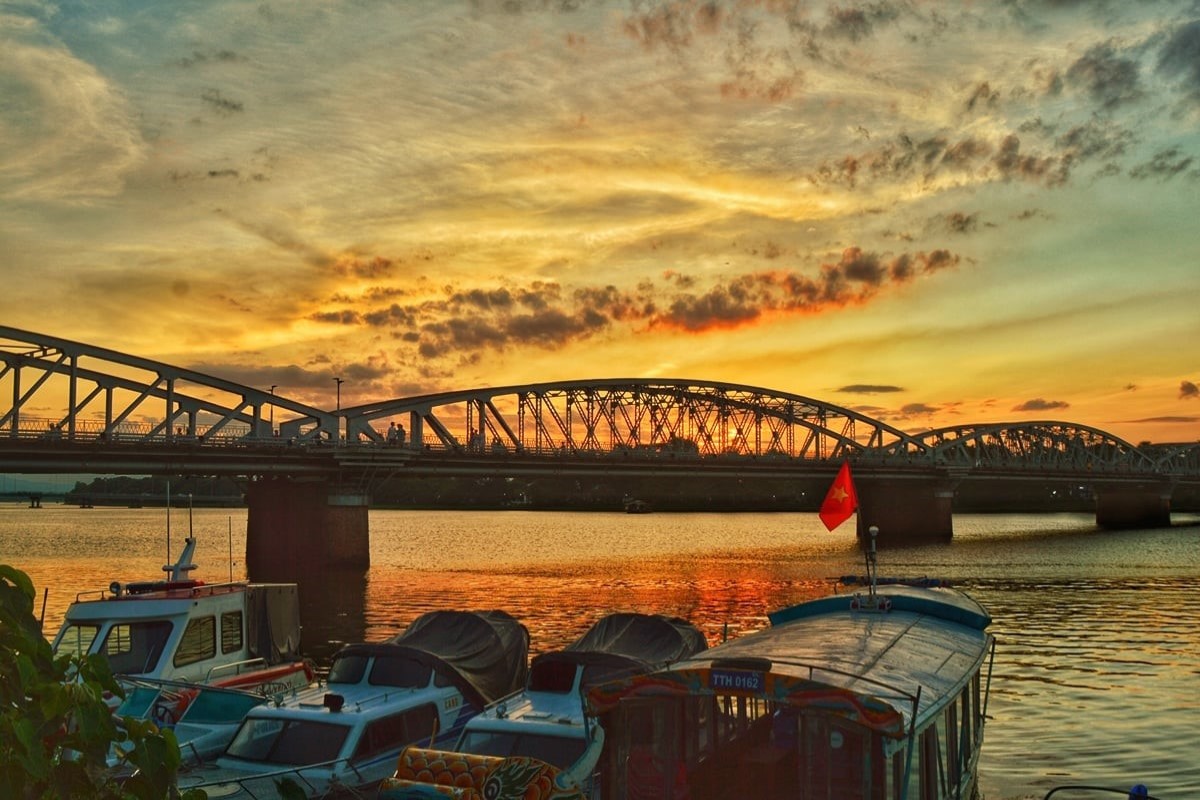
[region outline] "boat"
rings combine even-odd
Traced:
[[[211,584],[189,578],[197,540],[190,534],[176,563],[164,566],[165,580],[122,583],[114,580],[108,588],[81,592],[71,604],[51,645],[56,655],[103,655],[114,675],[149,680],[165,680],[255,691],[264,696],[309,684],[315,677],[312,664],[301,656],[298,588],[296,584],[269,584],[234,581]],[[181,704],[171,708],[159,705],[162,722],[175,723],[185,709]],[[122,699],[112,696],[105,698],[114,709]]]
[[[126,696],[114,712],[119,724],[124,727],[126,718],[152,721],[162,728],[172,728],[184,763],[198,764],[211,760],[221,753],[231,740],[248,711],[266,701],[264,694],[251,691],[178,681],[123,677],[118,679]],[[132,742],[128,740],[112,744],[108,761],[109,766],[119,770],[132,746]]]
[[[560,783],[576,788],[583,797],[601,797],[595,768],[601,758],[605,739],[603,730],[586,715],[583,699],[590,687],[616,679],[654,671],[704,650],[707,644],[701,631],[686,620],[662,615],[622,612],[605,615],[566,648],[537,655],[531,663],[528,683],[521,692],[498,701],[470,721],[449,753],[416,746],[402,752],[396,773],[380,785],[379,800],[440,796],[434,772],[424,770],[429,764],[446,764],[443,780],[452,782],[456,775],[471,775],[471,765],[527,765],[536,760],[557,769]],[[484,795],[483,783],[472,788]],[[475,769],[481,777],[486,771]]]
[[[663,670],[594,687],[588,694],[588,707],[608,732],[612,757],[600,765],[608,799],[642,798],[713,800],[747,797],[864,798],[973,798],[995,645],[988,612],[970,596],[948,587],[877,581],[873,527],[867,558],[867,591],[835,594],[772,612],[769,627],[721,644]]]
[[[372,793],[381,780],[393,773],[401,749],[417,741],[429,747],[445,747],[457,740],[466,722],[494,701],[518,691],[527,679],[529,636],[526,627],[504,611],[431,611],[417,618],[403,633],[384,642],[347,645],[334,654],[327,680],[250,709],[225,751],[212,763],[180,773],[180,790],[203,789],[210,798],[280,798],[280,782],[290,782],[308,797],[323,797],[335,792]]]

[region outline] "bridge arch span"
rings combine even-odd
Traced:
[[[398,417],[407,422],[405,445],[456,450],[537,453],[647,453],[704,456],[732,455],[819,460],[905,458],[917,460],[927,457],[928,445],[905,432],[847,408],[799,395],[732,383],[676,379],[613,378],[491,387],[402,398],[343,409],[349,437],[383,442],[382,422]]]
[[[11,390],[12,404],[0,418],[0,433],[15,437],[50,434],[67,440],[100,439],[135,441],[171,440],[180,436],[236,439],[271,436],[276,409],[280,414],[280,435],[299,441],[337,438],[338,416],[277,395],[191,370],[61,338],[0,326],[0,385]],[[29,408],[65,408],[53,420],[37,419],[31,430]]]
[[[915,436],[928,447],[934,463],[953,468],[1006,470],[1011,469],[1056,469],[1076,473],[1080,471],[1154,473],[1157,468],[1155,460],[1135,446],[1103,430],[1075,423],[1056,421],[1024,421],[953,426],[923,432]]]

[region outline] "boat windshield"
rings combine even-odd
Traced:
[[[576,763],[583,754],[587,742],[581,738],[523,733],[491,731],[466,731],[457,748],[461,752],[477,755],[508,757],[514,756],[535,758],[560,769],[566,768]]]
[[[150,674],[156,670],[174,626],[171,622],[163,620],[124,622],[112,624],[103,640],[96,646],[96,638],[102,626],[94,624],[70,624],[62,632],[55,649],[56,654],[84,655],[90,652],[105,655],[112,673],[116,674],[133,675]]]
[[[398,655],[379,655],[375,658],[368,677],[369,684],[379,686],[389,686],[407,688],[423,688],[429,685],[432,667],[409,657]],[[331,666],[327,680],[328,684],[357,684],[362,681],[370,660],[369,656],[355,654],[336,657]]]
[[[62,631],[55,647],[55,655],[62,655],[82,656],[88,653],[100,629],[100,625],[92,624],[69,624]]]
[[[350,731],[349,726],[331,723],[302,720],[287,720],[271,718],[246,718],[225,751],[225,756],[261,763],[294,766],[325,763],[336,760]]]

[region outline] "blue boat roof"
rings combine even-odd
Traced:
[[[913,723],[914,710],[918,724],[959,692],[989,654],[992,638],[985,629],[991,617],[971,598],[953,590],[890,586],[877,592],[891,604],[887,612],[852,609],[855,595],[838,595],[804,603],[771,615],[772,626],[723,643],[654,674],[631,679],[622,687],[609,685],[594,694],[597,706],[606,706],[621,696],[642,693],[712,692],[714,673],[761,675],[764,680],[753,679],[746,685],[763,688],[749,692],[783,704],[845,706],[847,714],[894,736]]]

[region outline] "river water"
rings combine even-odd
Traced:
[[[1194,747],[1200,720],[1200,516],[1176,514],[1171,528],[1114,532],[1098,531],[1090,514],[956,515],[954,541],[941,545],[889,547],[885,530],[879,535],[881,575],[942,577],[977,598],[990,610],[998,642],[979,781],[984,799],[1040,798],[1051,785],[1078,782],[1126,787],[1142,781],[1160,798],[1200,795],[1200,769]],[[340,643],[377,640],[399,632],[421,612],[439,608],[500,608],[528,625],[534,653],[563,646],[608,611],[633,610],[686,616],[714,643],[766,626],[766,612],[831,591],[833,577],[864,571],[852,521],[829,534],[814,514],[657,514],[374,510],[370,515],[372,567],[364,573],[334,573],[300,578],[305,651],[322,666]],[[246,510],[130,509],[8,506],[0,504],[0,560],[31,575],[48,634],[56,630],[77,592],[123,581],[159,578],[191,528],[199,542],[195,577],[211,582],[244,578]]]

